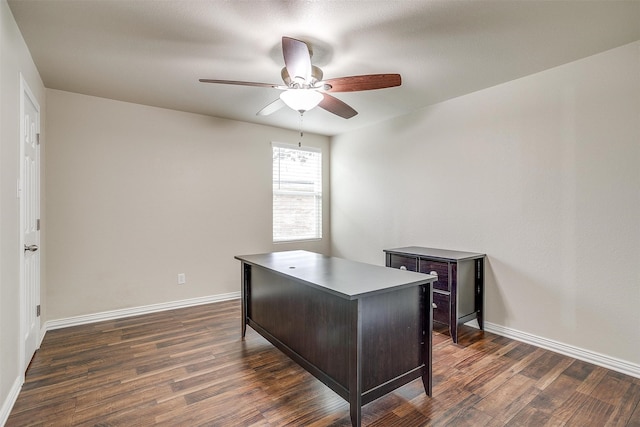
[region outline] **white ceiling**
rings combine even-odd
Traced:
[[[401,87],[373,91],[334,94],[360,112],[348,121],[317,108],[304,114],[304,131],[332,136],[433,104],[556,66],[640,39],[640,1],[503,1],[454,1],[450,0],[394,1],[335,1],[112,0],[9,0],[10,6],[46,87],[136,103],[299,130],[299,113],[286,108],[264,118],[254,114],[280,95],[277,89],[198,83],[199,78],[281,83],[282,53],[280,44],[283,34],[310,42],[314,53],[312,62],[323,69],[325,78],[381,73],[401,73],[403,82]]]

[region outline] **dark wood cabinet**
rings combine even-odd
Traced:
[[[429,274],[437,276],[437,280],[433,284],[433,321],[448,325],[453,342],[458,342],[457,326],[476,318],[480,329],[483,329],[484,291],[484,264],[485,254],[414,246],[392,249],[385,249],[386,266],[406,270]]]

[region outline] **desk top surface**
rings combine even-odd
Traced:
[[[306,251],[286,251],[251,255],[239,255],[234,258],[249,264],[262,267],[282,275],[292,277],[309,285],[329,292],[348,299],[357,299],[365,296],[392,291],[407,287],[432,283],[437,278],[431,275],[395,269],[337,258]]]

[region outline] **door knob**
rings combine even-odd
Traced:
[[[25,253],[27,251],[36,252],[39,248],[38,246],[34,244],[32,245],[28,245],[28,247],[25,243],[24,248]]]

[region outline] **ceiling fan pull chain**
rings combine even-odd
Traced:
[[[299,147],[301,147],[301,143],[303,138],[303,111],[300,111],[300,134]]]

